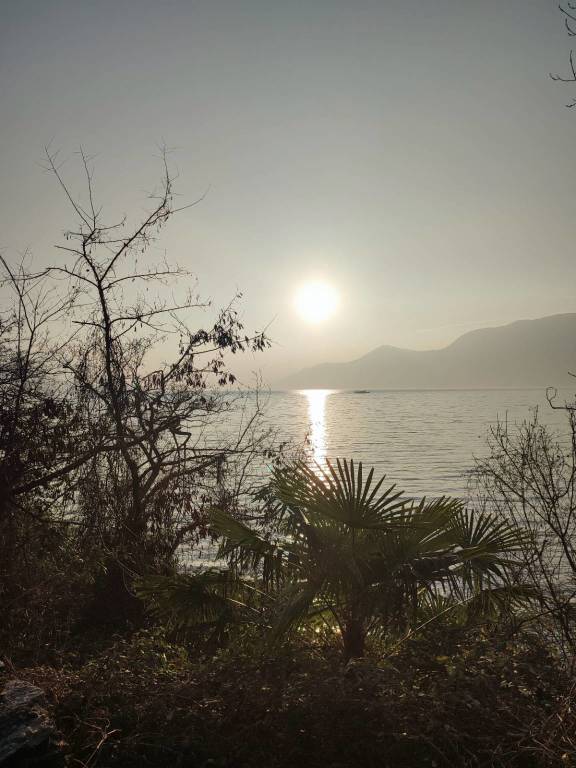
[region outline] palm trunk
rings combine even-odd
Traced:
[[[362,621],[358,619],[350,619],[344,626],[342,635],[344,650],[344,660],[346,664],[352,659],[359,658],[363,658],[365,650],[365,629]]]

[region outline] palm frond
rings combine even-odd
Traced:
[[[314,469],[303,462],[298,462],[288,471],[279,469],[274,473],[273,484],[277,497],[288,507],[300,510],[308,520],[310,516],[343,524],[352,528],[362,528],[367,529],[387,527],[394,524],[396,515],[407,503],[401,492],[396,492],[394,484],[380,493],[385,476],[373,485],[374,469],[370,470],[367,477],[363,477],[363,467],[361,461],[356,468],[353,460],[348,461],[337,459],[336,466],[327,460],[327,470],[317,465]]]
[[[322,586],[319,582],[308,582],[300,583],[296,582],[290,585],[278,598],[278,604],[282,606],[273,624],[271,636],[271,642],[276,642],[282,638],[292,629],[296,628],[311,618],[326,610],[326,604],[314,605]]]
[[[286,546],[281,546],[279,542],[272,542],[236,518],[219,509],[213,509],[210,514],[211,530],[221,538],[218,553],[219,558],[227,559],[231,568],[238,573],[249,571],[260,575],[266,583],[280,582],[286,574],[286,568],[293,560]]]
[[[253,610],[249,603],[254,591],[251,586],[236,577],[229,569],[211,569],[197,574],[152,575],[140,579],[135,586],[136,595],[144,600],[153,615],[167,621],[177,628],[185,628],[206,626],[225,620],[237,620],[244,614]]]
[[[486,580],[499,582],[506,581],[517,564],[515,555],[523,550],[526,542],[525,533],[512,523],[497,519],[486,513],[463,510],[454,518],[453,529],[456,540],[461,548],[459,555],[462,563],[461,576],[470,587],[480,588]]]
[[[522,584],[503,584],[503,585],[482,589],[471,597],[466,603],[466,613],[469,620],[476,620],[480,618],[497,618],[503,615],[511,615],[538,602],[539,593],[533,586]]]

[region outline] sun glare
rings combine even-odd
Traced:
[[[295,306],[298,313],[303,319],[310,323],[318,323],[323,321],[333,315],[338,305],[338,295],[334,288],[328,284],[323,282],[310,282],[303,285],[296,294],[295,301]]]

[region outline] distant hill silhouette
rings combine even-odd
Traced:
[[[576,372],[576,313],[555,315],[533,320],[521,320],[504,326],[480,329],[466,333],[444,349],[417,351],[388,346],[381,346],[360,358],[346,363],[327,363],[304,369],[280,382],[285,388],[474,388],[572,386],[576,389],[576,381],[568,372]]]

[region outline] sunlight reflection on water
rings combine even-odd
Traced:
[[[323,465],[326,457],[326,401],[328,397],[335,390],[310,389],[299,392],[307,398],[310,431],[309,438],[312,456],[312,458],[318,465]]]

